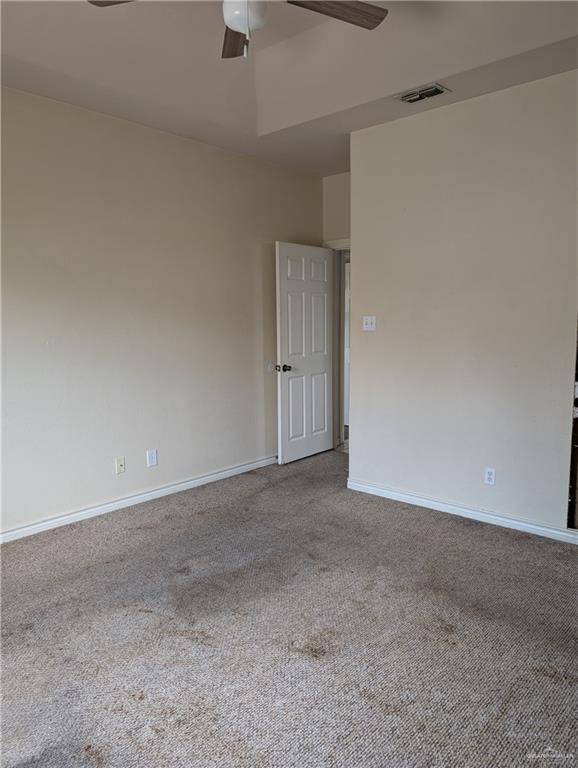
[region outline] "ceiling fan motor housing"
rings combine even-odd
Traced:
[[[226,26],[233,30],[245,34],[248,38],[253,32],[262,28],[265,24],[265,19],[266,3],[253,0],[223,0],[223,15]]]

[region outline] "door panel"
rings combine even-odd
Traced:
[[[318,373],[312,375],[312,432],[315,434],[326,431],[327,427],[327,377],[326,373]]]
[[[287,261],[288,267],[287,273],[289,279],[304,280],[305,278],[305,261],[303,257],[289,257]]]
[[[289,441],[301,439],[305,436],[305,377],[301,376],[292,376],[290,375],[288,379],[289,391]]]
[[[311,349],[313,354],[326,354],[327,349],[326,340],[327,316],[327,298],[325,294],[315,293],[311,295],[312,318],[311,329]]]
[[[302,292],[288,292],[287,318],[288,330],[288,354],[290,357],[303,356],[305,349],[305,294]]]
[[[329,249],[280,242],[276,245],[277,267],[277,323],[279,464],[286,463],[333,447],[332,400],[332,351],[333,251]],[[291,369],[282,370],[283,365]]]
[[[317,282],[327,282],[327,264],[326,259],[319,258],[313,257],[311,260],[311,280]]]

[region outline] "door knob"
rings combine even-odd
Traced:
[[[282,371],[285,372],[293,370],[292,369],[292,367],[293,366],[284,364],[282,367]]]

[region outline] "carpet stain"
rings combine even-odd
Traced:
[[[101,750],[91,744],[87,744],[84,748],[83,753],[84,757],[92,762],[94,766],[98,768],[102,768],[105,763],[103,754]]]
[[[532,668],[534,673],[537,677],[543,677],[558,683],[567,684],[573,686],[578,684],[578,676],[552,667],[542,666]]]
[[[214,637],[206,631],[198,629],[173,629],[170,633],[176,636],[185,638],[193,642],[204,646],[211,647],[214,645]]]
[[[422,625],[422,636],[424,639],[446,643],[449,645],[456,645],[458,641],[455,635],[456,631],[455,625],[442,619],[437,619]]]
[[[335,641],[336,633],[332,630],[323,630],[307,637],[303,643],[299,643],[293,640],[290,644],[290,650],[314,660],[318,660],[334,654],[337,650],[337,645]]]
[[[175,611],[183,619],[190,623],[197,617],[222,613],[230,613],[242,602],[253,602],[281,588],[291,576],[283,565],[290,552],[286,549],[258,558],[251,554],[247,561],[235,567],[228,567],[203,576],[199,575],[185,583],[175,583],[169,587],[171,595],[171,601]],[[256,542],[255,549],[260,545]]]
[[[143,690],[140,691],[135,693],[133,693],[129,694],[129,697],[133,699],[138,701],[142,701],[145,699],[145,695]]]

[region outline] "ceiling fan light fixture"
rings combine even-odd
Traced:
[[[223,0],[223,15],[226,26],[232,30],[244,34],[248,39],[252,33],[260,29],[265,25],[266,17],[266,3],[255,0]]]

